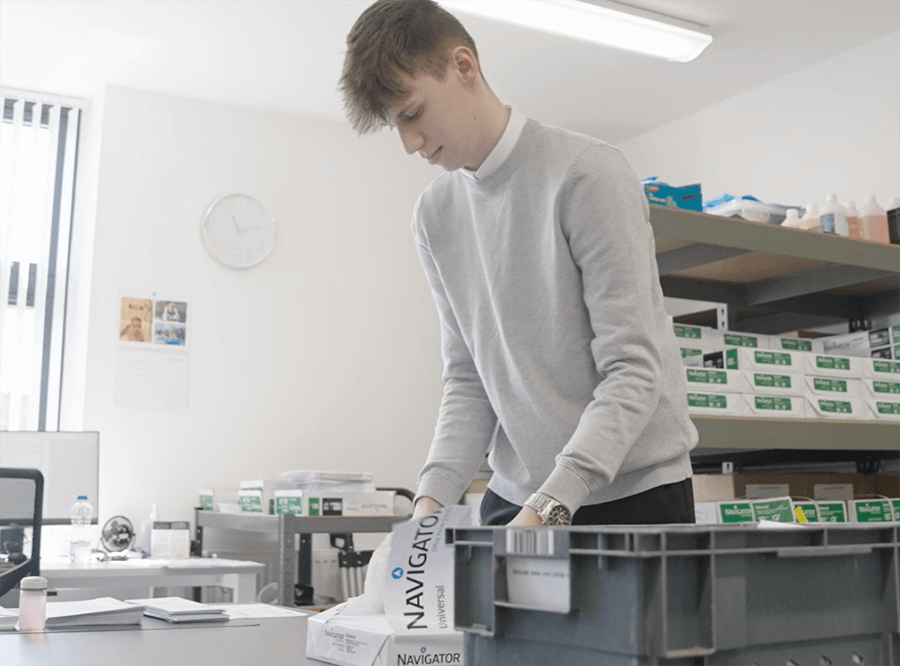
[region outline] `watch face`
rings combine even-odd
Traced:
[[[201,235],[204,245],[209,253],[220,262],[231,267],[246,268],[259,263],[271,252],[275,241],[275,221],[263,205],[255,199],[247,195],[237,194],[223,197],[212,204],[204,216],[201,226]]]
[[[546,524],[551,525],[568,525],[571,521],[570,511],[563,505],[556,505],[548,512]]]

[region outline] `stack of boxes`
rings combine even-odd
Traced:
[[[725,331],[699,326],[674,325],[679,340],[687,379],[689,409],[692,413],[743,416],[872,420],[900,420],[900,360],[876,357],[840,356],[825,353],[825,347],[832,338],[803,339]],[[895,326],[887,332],[900,340],[900,326]]]

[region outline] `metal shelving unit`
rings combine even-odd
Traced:
[[[311,575],[311,534],[316,533],[342,534],[347,533],[389,533],[395,523],[408,520],[409,516],[369,517],[314,517],[291,515],[272,515],[248,513],[224,513],[197,509],[195,517],[198,539],[202,545],[203,528],[209,528],[278,534],[279,563],[278,576],[278,605],[294,606],[294,582],[307,583]]]
[[[797,329],[900,313],[900,247],[793,229],[667,207],[651,206],[651,221],[656,239],[656,255],[663,291],[666,296],[724,303],[729,307],[729,329],[774,334]],[[896,457],[900,444],[900,423],[895,422],[691,416],[700,433],[700,443],[695,455],[708,458],[715,453],[727,456],[728,451],[795,450],[814,458],[815,452],[828,452],[828,458],[843,453],[847,460],[854,460],[856,452],[863,451],[884,457]],[[688,323],[716,325],[714,314],[712,322],[692,321]]]

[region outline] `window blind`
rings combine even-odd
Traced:
[[[77,155],[80,109],[74,102],[37,94],[0,89],[3,111],[0,126],[0,430],[58,430],[62,359],[64,348],[65,305]]]

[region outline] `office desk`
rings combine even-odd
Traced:
[[[34,634],[0,631],[0,653],[4,666],[157,666],[167,664],[239,664],[243,666],[303,666],[308,663],[305,656],[307,615],[296,611],[294,617],[239,620],[203,625],[176,625],[144,616],[141,627],[95,630],[54,630]]]
[[[196,587],[208,585],[218,585],[232,588],[234,592],[233,602],[247,603],[255,602],[257,591],[257,575],[264,573],[265,565],[255,562],[209,558],[191,558],[182,560],[167,560],[137,559],[121,561],[94,562],[84,565],[75,565],[66,560],[42,559],[40,563],[41,575],[47,578],[49,590],[65,588],[130,587],[164,588],[169,587]]]

